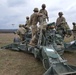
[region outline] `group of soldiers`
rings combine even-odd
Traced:
[[[25,28],[23,25],[19,25],[19,30],[18,28],[17,33],[20,37],[23,42],[24,40],[25,34],[27,30],[26,31],[26,27],[28,29],[30,29],[31,26],[32,38],[29,44],[31,45],[35,45],[34,40],[35,42],[35,38],[34,38],[37,32],[40,28],[42,28],[46,29],[47,22],[46,19],[49,21],[48,13],[46,9],[45,10],[46,6],[45,4],[42,4],[42,9],[40,9],[40,12],[38,8],[34,8],[33,12],[35,13],[31,14],[30,19],[27,15],[26,20]],[[38,28],[37,24],[39,23],[40,27]],[[25,30],[24,31],[24,29],[25,29]]]
[[[29,44],[32,45],[36,45],[35,41],[36,37],[35,38],[36,33],[40,30],[42,30],[46,31],[47,23],[47,21],[49,21],[48,13],[46,9],[46,5],[44,4],[43,3],[41,7],[43,7],[39,10],[38,8],[34,8],[33,12],[34,12],[29,18],[27,15],[26,20],[26,21],[25,25],[21,25],[20,23],[19,28],[17,31],[17,33],[20,37],[23,42],[25,39],[25,34],[27,31],[27,29],[29,29],[31,30],[32,34],[32,36],[31,40]],[[54,28],[57,30],[59,30],[60,26],[61,27],[66,30],[70,28],[69,27],[66,21],[65,17],[63,17],[63,13],[61,12],[58,13],[59,16],[56,21],[56,26]],[[39,28],[37,25],[39,22]],[[75,26],[75,25],[74,24],[74,26]],[[31,28],[32,29],[30,29],[30,28]]]

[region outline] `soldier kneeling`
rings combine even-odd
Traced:
[[[16,33],[18,34],[22,42],[25,41],[25,36],[26,30],[23,26],[23,24],[22,26],[20,23],[19,28]]]

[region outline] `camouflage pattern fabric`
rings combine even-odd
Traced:
[[[30,24],[30,22],[29,18],[26,22],[26,27],[28,27],[29,29],[30,25],[29,22]]]
[[[40,12],[41,14],[42,12],[44,20],[45,22],[47,18],[48,20],[48,14],[47,10],[45,10],[41,9]]]
[[[26,33],[26,29],[22,27],[20,27],[17,31],[16,33],[19,35],[21,40],[24,41],[25,33]]]
[[[43,30],[46,30],[47,23],[44,19],[43,15],[38,18],[39,19],[39,23],[40,27],[39,28]]]
[[[30,23],[32,30],[32,38],[30,42],[31,46],[32,45],[36,43],[34,42],[35,40],[34,36],[35,36],[37,32],[37,28],[38,18],[38,12],[34,12],[31,16],[30,19]]]

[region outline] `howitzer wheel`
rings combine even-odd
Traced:
[[[48,58],[47,60],[46,58],[42,60],[44,68],[47,70],[49,67],[49,63]]]

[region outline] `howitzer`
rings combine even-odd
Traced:
[[[75,75],[76,73],[76,67],[74,66],[68,65],[66,60],[65,60],[59,55],[62,54],[64,50],[64,46],[63,41],[60,35],[56,33],[56,31],[52,29],[53,30],[49,29],[47,31],[43,33],[43,30],[40,30],[39,36],[38,43],[36,46],[32,46],[28,45],[28,41],[29,43],[28,38],[27,36],[25,43],[23,44],[19,41],[18,40],[11,44],[6,46],[2,47],[2,49],[10,49],[20,51],[20,50],[23,51],[30,53],[31,53],[36,57],[34,58],[38,58],[42,61],[43,65],[46,70],[46,72],[42,75]],[[29,40],[31,39],[30,37]]]

